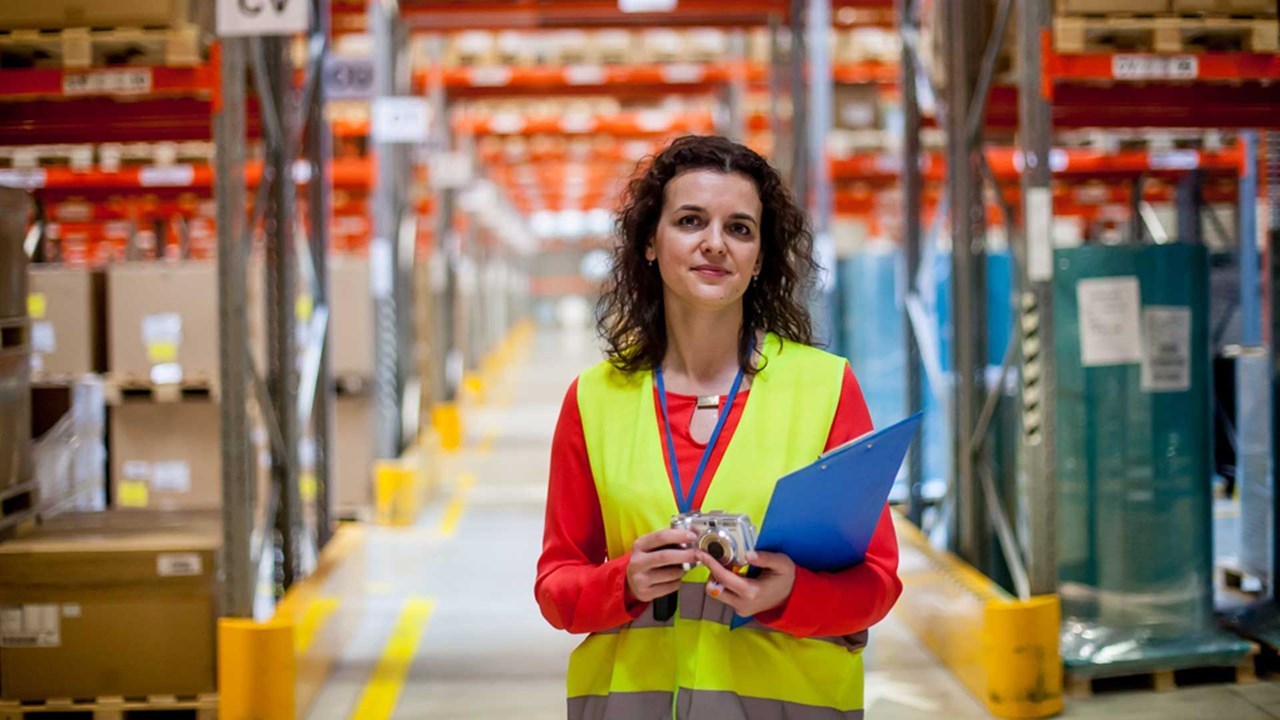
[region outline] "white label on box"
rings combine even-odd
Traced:
[[[181,384],[183,377],[183,373],[181,365],[177,363],[160,363],[152,367],[149,375],[152,383],[159,385],[164,385]]]
[[[89,72],[68,72],[63,74],[62,91],[63,95],[71,96],[90,95],[115,95],[146,94],[152,91],[152,70],[148,68],[122,70],[105,70]]]
[[[56,351],[56,336],[53,324],[47,321],[38,321],[31,324],[31,342],[32,350],[38,353],[51,353]]]
[[[310,3],[306,0],[218,0],[216,18],[218,35],[223,37],[244,36],[289,35],[305,32],[308,28]]]
[[[47,172],[43,167],[33,169],[0,169],[0,186],[29,190],[45,187],[47,180]]]
[[[82,617],[82,606],[78,603],[64,603],[62,606],[62,617],[74,619]]]
[[[1168,79],[1189,80],[1198,78],[1198,59],[1193,55],[1170,56],[1119,54],[1112,57],[1112,77],[1116,79],[1135,80],[1163,80]]]
[[[201,557],[195,553],[165,553],[157,556],[157,574],[162,577],[188,577],[202,575],[203,569]]]
[[[1085,279],[1077,283],[1077,295],[1082,363],[1086,368],[1137,363],[1142,360],[1139,280],[1133,276]]]
[[[126,480],[141,481],[150,481],[152,474],[151,463],[144,461],[135,461],[127,461],[123,464],[122,473]]]
[[[431,117],[430,104],[425,98],[407,97],[379,97],[374,99],[372,107],[372,137],[376,143],[410,143],[425,142],[428,138]]]
[[[180,343],[182,335],[182,319],[179,313],[161,313],[144,316],[142,320],[142,333],[144,344],[149,345],[160,343]]]
[[[0,607],[0,647],[9,648],[51,648],[60,646],[60,629],[61,621],[59,604],[28,604],[19,606],[8,606]]]
[[[151,482],[152,490],[179,493],[188,493],[191,488],[191,471],[189,463],[182,461],[164,461],[154,463]]]
[[[144,187],[189,187],[194,183],[195,177],[194,166],[187,164],[182,165],[160,166],[146,166],[141,168],[139,172],[139,183]]]
[[[1143,309],[1144,337],[1144,349],[1141,368],[1141,387],[1144,392],[1185,392],[1191,388],[1191,309],[1186,307],[1151,306]]]

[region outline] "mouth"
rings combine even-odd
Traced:
[[[719,278],[728,276],[730,274],[728,270],[722,267],[711,265],[701,265],[693,268],[693,272],[705,277],[712,278]]]

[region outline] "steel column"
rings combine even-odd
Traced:
[[[1050,104],[1041,91],[1041,36],[1051,24],[1050,0],[1026,0],[1018,5],[1018,56],[1022,62],[1019,77],[1019,144],[1025,160],[1022,176],[1023,260],[1026,276],[1019,278],[1018,332],[1020,336],[1022,422],[1018,464],[1024,495],[1028,577],[1032,594],[1054,593],[1057,587],[1056,520],[1057,492],[1056,475],[1055,404],[1056,388],[1053,357],[1053,308],[1052,180],[1049,159],[1052,129]]]
[[[902,148],[903,240],[907,282],[913,283],[919,272],[922,260],[922,177],[920,165],[921,151],[920,133],[922,122],[916,91],[916,64],[914,51],[904,41],[901,54],[901,81],[903,129]],[[920,348],[909,315],[903,313],[904,335],[906,342],[906,402],[909,415],[923,410],[923,380]],[[907,475],[909,491],[908,517],[917,526],[922,525],[924,508],[923,487],[924,478],[923,463],[925,440],[923,430],[908,458]],[[911,0],[895,0],[900,28],[913,28],[917,26],[915,1]]]
[[[1258,168],[1259,160],[1259,137],[1257,131],[1242,131],[1240,138],[1244,151],[1244,161],[1241,173],[1239,192],[1239,253],[1241,296],[1242,344],[1246,347],[1256,347],[1262,344],[1262,295],[1260,257],[1258,243],[1258,219],[1257,215],[1259,186]]]
[[[251,449],[248,407],[249,391],[247,279],[248,247],[243,241],[245,230],[244,148],[246,131],[244,74],[246,66],[245,39],[225,38],[221,40],[219,71],[219,102],[214,104],[214,135],[217,149],[215,159],[218,254],[221,448],[222,461],[223,569],[222,614],[233,617],[251,618],[256,584],[252,559],[253,509],[253,484],[255,473],[255,455]]]
[[[968,111],[973,101],[983,47],[983,0],[958,0],[945,4],[943,26],[947,28],[945,59],[949,67],[947,127],[948,141],[948,193],[951,199],[953,342],[955,389],[955,441],[954,448],[956,512],[953,516],[952,548],[964,559],[980,569],[986,568],[990,536],[979,476],[985,450],[973,448],[971,432],[977,425],[985,397],[985,370],[987,362],[985,212],[980,166],[981,134],[976,137],[969,132]]]
[[[275,112],[279,134],[267,142],[264,168],[269,168],[273,179],[265,218],[266,252],[266,298],[269,376],[267,382],[283,445],[283,452],[272,453],[271,477],[277,500],[275,528],[280,544],[280,580],[287,589],[300,577],[302,512],[299,483],[299,456],[300,426],[296,411],[298,387],[296,312],[298,260],[295,244],[296,186],[292,177],[296,117],[293,111],[293,76],[288,39],[273,36],[261,39],[264,58],[260,67],[270,88],[272,103],[263,105],[263,113]]]
[[[1178,223],[1178,242],[1190,244],[1203,244],[1202,221],[1201,183],[1202,173],[1198,170],[1190,170],[1179,179],[1176,189],[1176,203]]]
[[[376,174],[372,200],[373,232],[370,250],[371,284],[374,297],[375,367],[373,387],[375,410],[374,455],[378,458],[396,458],[400,451],[400,407],[397,287],[397,239],[399,235],[398,208],[399,147],[380,141],[375,137]],[[378,98],[395,96],[397,51],[394,6],[381,2],[370,2],[368,6],[368,25],[372,34],[375,66],[375,94]]]
[[[1267,269],[1265,281],[1267,300],[1264,341],[1270,352],[1272,377],[1271,382],[1271,442],[1272,492],[1273,512],[1271,526],[1272,551],[1271,586],[1269,594],[1274,609],[1280,596],[1280,534],[1280,474],[1277,470],[1277,460],[1280,456],[1280,360],[1280,298],[1280,212],[1280,132],[1268,131],[1266,138],[1266,148],[1268,227],[1266,242],[1265,264]]]
[[[809,83],[808,128],[807,138],[811,201],[810,206],[814,235],[814,254],[821,267],[817,285],[815,323],[815,335],[818,343],[833,348],[838,344],[839,329],[836,315],[835,292],[836,256],[831,231],[831,219],[833,207],[831,174],[826,149],[827,138],[831,132],[833,93],[832,50],[829,40],[832,26],[831,0],[808,0],[808,14],[806,28]]]
[[[791,183],[795,198],[802,208],[809,209],[810,172],[809,167],[808,117],[809,113],[807,85],[807,43],[805,37],[806,20],[805,15],[806,0],[790,0],[790,92],[792,103],[791,128]]]
[[[332,134],[324,115],[325,95],[323,82],[316,82],[306,112],[306,154],[310,167],[311,180],[308,186],[308,200],[310,255],[314,266],[313,302],[316,308],[331,309],[331,302],[328,261],[330,242],[329,230],[332,217],[332,189],[329,174],[329,164],[332,158]],[[328,541],[333,531],[333,422],[334,390],[332,380],[332,359],[330,351],[331,323],[325,322],[323,338],[312,338],[320,343],[319,370],[315,397],[311,410],[311,426],[315,448],[314,469],[316,480],[316,497],[317,549],[322,548]],[[312,0],[311,9],[313,43],[318,39],[322,48],[320,56],[315,59],[315,71],[322,72],[329,47],[328,41],[330,20],[328,0]]]
[[[729,30],[729,54],[733,69],[725,91],[728,134],[729,138],[737,142],[744,142],[746,137],[746,100],[747,80],[745,76],[746,50],[746,37],[744,31],[740,29]]]

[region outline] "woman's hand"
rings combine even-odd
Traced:
[[[770,610],[782,604],[789,598],[795,583],[796,567],[793,561],[783,553],[751,552],[747,554],[748,562],[762,571],[758,578],[752,579],[733,572],[705,553],[698,551],[698,558],[711,571],[711,579],[707,585],[707,594],[733,608],[739,616],[748,617]]]
[[[696,560],[696,552],[692,547],[680,548],[682,544],[689,545],[697,540],[696,534],[690,531],[669,528],[651,533],[636,539],[626,571],[627,586],[635,600],[645,604],[679,590],[682,578],[685,573],[684,564],[693,564]]]

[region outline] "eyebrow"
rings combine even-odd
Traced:
[[[758,225],[759,221],[753,216],[747,213],[737,212],[730,215],[730,219],[746,220]],[[677,208],[676,212],[690,211],[706,213],[706,209],[698,205],[686,204]]]

